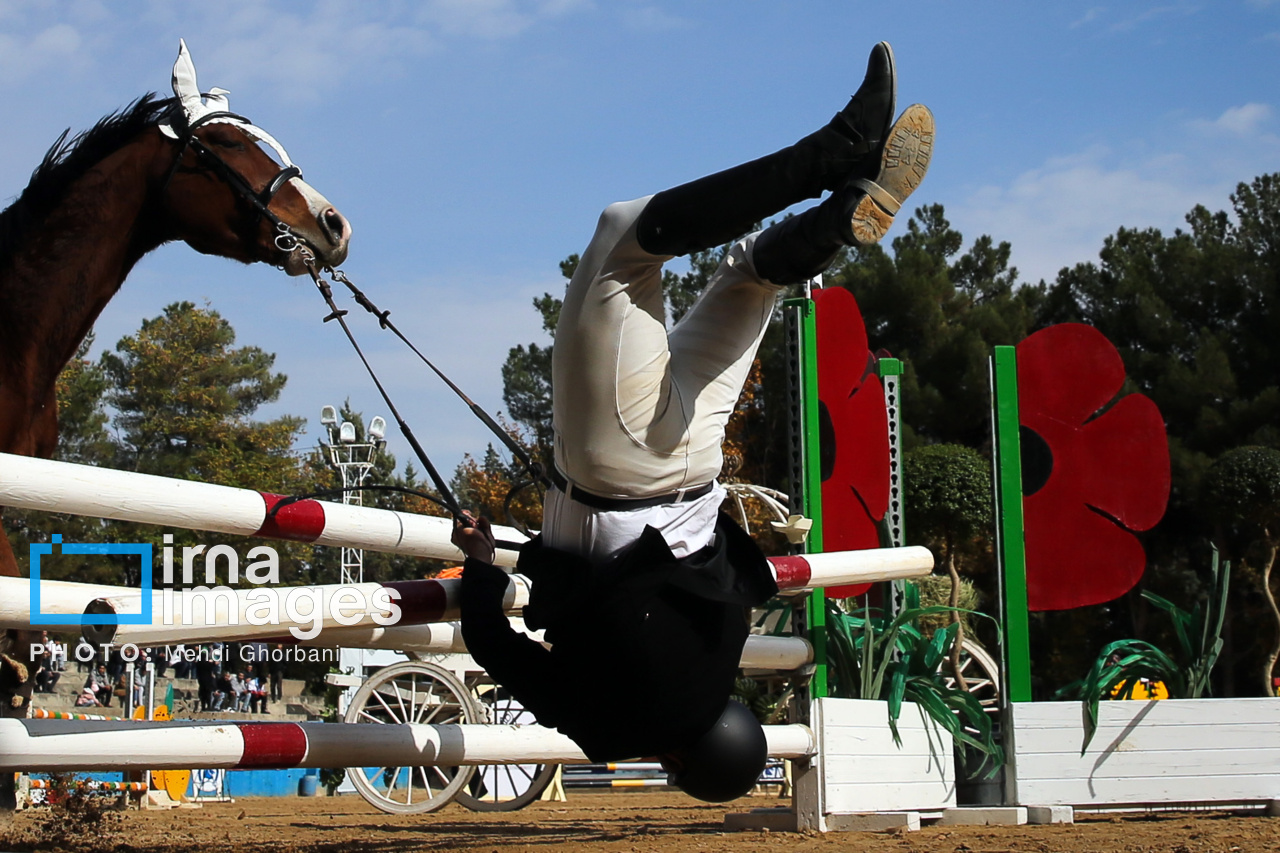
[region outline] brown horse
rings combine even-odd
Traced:
[[[295,275],[306,271],[306,263],[336,267],[346,256],[351,227],[327,200],[304,182],[279,143],[244,119],[226,111],[225,91],[215,89],[203,97],[195,87],[194,69],[183,45],[174,74],[175,99],[145,96],[68,141],[66,133],[54,144],[18,199],[0,214],[0,452],[51,457],[57,440],[56,378],[139,258],[166,242],[182,240],[201,253],[274,264]],[[31,693],[29,642],[39,640],[39,633],[10,631],[0,644],[0,716],[25,716]],[[19,576],[19,569],[7,537],[0,531],[0,575]],[[258,145],[268,144],[284,163],[283,168]]]

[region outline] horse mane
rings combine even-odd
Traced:
[[[175,98],[161,98],[154,93],[148,93],[121,109],[102,118],[91,128],[69,138],[70,129],[64,130],[33,172],[28,185],[12,204],[0,213],[0,266],[5,266],[31,230],[39,225],[62,201],[70,185],[105,158],[122,147],[160,119],[175,103]]]

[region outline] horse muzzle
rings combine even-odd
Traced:
[[[346,260],[352,231],[350,223],[329,201],[300,179],[294,179],[291,183],[299,192],[307,205],[308,214],[299,224],[289,223],[293,233],[302,244],[296,249],[288,253],[282,264],[289,275],[300,275],[306,272],[306,254],[303,250],[304,245],[314,256],[316,265],[322,267],[336,267]]]

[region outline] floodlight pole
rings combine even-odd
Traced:
[[[320,449],[327,463],[339,473],[343,487],[342,503],[346,505],[363,506],[363,491],[357,487],[364,485],[385,442],[381,436],[386,424],[383,418],[377,416],[371,420],[363,440],[359,441],[354,425],[348,421],[338,422],[337,411],[332,405],[322,408],[321,422],[326,431],[328,442],[320,442]],[[345,546],[341,548],[340,583],[344,585],[364,583],[363,561],[364,549]],[[365,649],[344,647],[339,650],[339,668],[345,672],[352,671],[364,676]]]

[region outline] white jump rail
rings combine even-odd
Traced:
[[[425,655],[466,654],[468,650],[463,639],[459,622],[443,622],[426,625],[396,626],[384,628],[339,628],[325,631],[316,639],[297,642],[301,646],[327,647],[338,645],[347,648],[377,649]],[[748,635],[739,666],[746,669],[791,671],[811,663],[813,659],[813,648],[809,641],[801,637],[787,636]],[[513,628],[524,630],[518,619],[513,619]],[[291,642],[290,638],[280,637],[276,641]]]
[[[214,769],[255,769],[443,765],[590,763],[569,737],[539,726],[390,724],[377,726],[334,723],[298,723],[118,722],[0,719],[0,771],[46,772],[187,769],[193,766]],[[771,757],[798,759],[814,754],[814,735],[807,726],[795,724],[764,727]]]
[[[445,518],[306,499],[283,507],[273,518],[268,514],[284,497],[257,491],[0,453],[0,506],[70,514],[197,530],[304,542],[460,562],[463,555],[451,542],[452,522]],[[780,588],[786,591],[917,577],[932,572],[933,558],[926,548],[908,547],[769,558]],[[499,540],[523,541],[525,536],[511,527],[493,527]],[[496,564],[513,568],[517,557],[516,550],[498,549]]]

